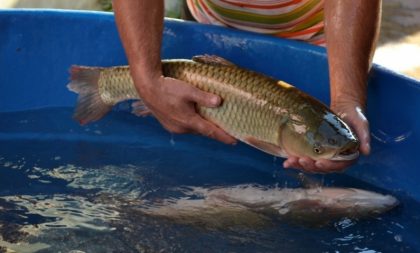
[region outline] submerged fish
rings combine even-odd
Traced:
[[[315,225],[322,225],[341,218],[363,218],[383,213],[395,207],[399,204],[398,200],[392,196],[351,188],[332,188],[324,187],[308,189],[300,188],[293,189],[289,188],[268,188],[257,185],[239,185],[237,186],[207,189],[199,187],[191,187],[184,191],[186,197],[160,200],[143,205],[140,209],[143,213],[153,216],[167,218],[181,223],[202,225],[214,227],[237,225],[255,226],[268,224],[273,217],[299,223]]]
[[[214,123],[234,137],[248,144],[275,156],[286,157],[292,155],[301,157],[305,156],[317,160],[322,158],[332,160],[351,160],[358,157],[358,151],[359,141],[348,125],[343,121],[326,106],[317,100],[285,82],[276,80],[267,76],[241,68],[219,57],[207,56],[195,56],[192,60],[179,59],[175,60],[162,60],[162,75],[185,81],[200,89],[220,96],[223,100],[222,106],[215,108],[196,107],[199,114],[206,119]],[[100,68],[73,66],[71,70],[71,81],[67,87],[80,95],[74,116],[82,125],[97,120],[104,116],[116,103],[129,99],[139,99],[138,95],[129,72],[129,66],[105,68]]]

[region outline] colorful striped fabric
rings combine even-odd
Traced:
[[[221,25],[249,31],[267,34],[284,38],[307,41],[307,42],[318,45],[325,45],[323,14],[323,0],[187,0],[188,7],[196,20],[201,23]]]

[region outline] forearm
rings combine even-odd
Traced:
[[[113,1],[117,26],[130,66],[130,72],[137,90],[143,102],[154,116],[160,121],[164,128],[173,133],[186,133],[190,132],[197,133],[213,138],[228,144],[235,143],[236,140],[214,124],[206,120],[199,115],[196,110],[196,105],[208,107],[216,107],[220,105],[221,99],[215,95],[201,90],[183,81],[167,77],[162,76],[160,53],[163,28],[163,11],[164,9],[163,0],[115,0]]]
[[[155,0],[151,1],[147,0],[114,0],[113,4],[115,12],[115,17],[120,36],[130,65],[133,72],[139,73],[132,76],[148,78],[152,75],[161,75],[161,68],[160,55],[163,24],[163,0]],[[138,83],[145,83],[143,82],[135,82]]]
[[[364,108],[366,101],[366,90],[368,74],[378,36],[380,17],[381,0],[325,0],[325,12],[326,36],[330,76],[331,98],[331,104],[352,102]]]

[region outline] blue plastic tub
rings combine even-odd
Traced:
[[[125,168],[120,175],[104,170],[104,174],[112,174],[117,183],[125,184],[132,176],[123,177],[136,166],[146,166],[150,172],[146,178],[158,175],[157,185],[165,186],[174,183],[166,177],[180,177],[183,185],[207,185],[252,183],[285,185],[277,174],[283,173],[280,161],[244,145],[228,147],[198,136],[172,136],[162,129],[154,119],[132,117],[124,104],[109,116],[92,126],[80,127],[70,117],[77,96],[66,89],[70,65],[112,66],[128,64],[119,39],[112,14],[96,12],[77,12],[42,10],[0,10],[0,234],[4,237],[12,228],[5,229],[7,221],[16,225],[49,223],[52,218],[30,209],[12,208],[9,202],[22,203],[10,196],[36,196],[42,202],[41,196],[75,194],[76,188],[67,187],[78,174],[72,174],[67,178],[54,176],[64,163],[97,168],[105,164]],[[351,231],[342,223],[337,223],[335,232],[311,231],[307,234],[321,233],[319,237],[304,236],[292,226],[287,232],[303,240],[321,240],[308,246],[300,240],[299,247],[290,247],[290,253],[305,249],[314,252],[394,252],[398,251],[419,252],[420,186],[420,82],[374,65],[369,85],[368,114],[372,135],[372,155],[363,157],[343,175],[327,175],[324,179],[332,185],[362,187],[366,184],[377,191],[390,193],[400,198],[402,205],[392,216],[389,223],[378,232],[386,243],[373,239],[367,235],[353,236],[369,225],[353,226],[358,231]],[[162,52],[164,58],[188,58],[200,54],[216,54],[242,66],[264,73],[293,84],[328,104],[329,96],[328,73],[325,49],[296,42],[218,27],[166,19]],[[280,246],[272,241],[282,240],[281,235],[264,240],[259,232],[254,241],[234,244],[220,243],[213,234],[209,237],[185,232],[182,237],[153,248],[150,244],[145,252],[157,250],[199,252],[227,251],[278,252]],[[135,246],[137,242],[133,240],[112,243],[118,249],[129,245],[125,252],[143,252]],[[191,248],[185,246],[189,241],[202,239],[202,243]],[[51,246],[40,245],[41,252],[53,252]],[[90,245],[77,248],[89,252],[97,249]],[[99,184],[90,186],[89,192],[103,187]],[[66,248],[64,233],[59,247]],[[288,237],[287,244],[298,239]],[[102,172],[97,170],[95,175],[99,178]],[[5,206],[11,207],[9,212],[4,212]],[[79,238],[90,238],[87,233]],[[37,240],[28,238],[29,244]],[[134,187],[146,187],[140,183]],[[100,244],[95,244],[100,253]],[[27,217],[23,221],[19,215]]]

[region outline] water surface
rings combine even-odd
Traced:
[[[140,211],[145,201],[182,197],[181,188],[186,186],[211,187],[231,186],[241,184],[256,184],[272,187],[301,187],[301,182],[294,177],[295,173],[281,169],[281,161],[242,144],[231,147],[197,136],[172,136],[164,131],[154,119],[135,118],[127,112],[114,112],[99,122],[82,127],[71,120],[72,109],[66,108],[49,108],[31,111],[0,113],[0,252],[96,252],[366,252],[418,252],[420,229],[420,205],[403,192],[388,192],[346,175],[331,175],[318,177],[325,185],[339,187],[356,187],[394,195],[403,203],[399,208],[378,217],[360,220],[344,218],[321,227],[304,225],[282,220],[271,220],[266,224],[254,223],[218,226],[210,224],[189,224],[146,215]]]

